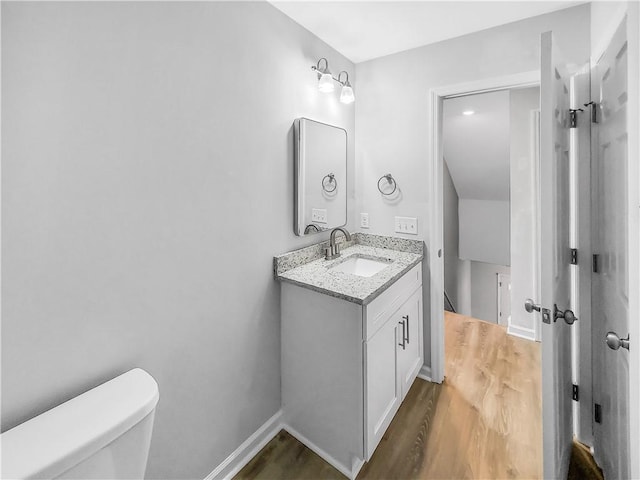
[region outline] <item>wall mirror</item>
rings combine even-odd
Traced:
[[[345,225],[347,220],[347,133],[344,129],[305,118],[299,118],[294,121],[295,192],[294,233],[299,236],[317,233]]]

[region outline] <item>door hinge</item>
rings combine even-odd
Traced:
[[[570,263],[573,265],[577,265],[578,263],[578,250],[574,248],[572,248],[570,252],[571,254],[571,259]]]
[[[593,273],[598,273],[599,261],[599,254],[593,254],[592,259],[592,269]]]
[[[602,422],[602,409],[601,405],[596,403],[595,405],[594,403],[594,418],[595,422],[601,424]]]
[[[583,105],[586,107],[590,107],[591,118],[591,122],[594,123],[598,123],[597,119],[597,115],[598,105],[596,102],[592,101]]]
[[[573,384],[572,387],[572,399],[575,401],[579,401],[579,386],[575,384]]]
[[[577,112],[583,112],[584,110],[579,108],[577,109],[569,109],[570,128],[576,128],[577,126]]]

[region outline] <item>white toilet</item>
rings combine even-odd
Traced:
[[[1,449],[1,476],[2,480],[17,479],[142,479],[144,476],[152,433],[155,409],[159,397],[158,386],[154,379],[144,370],[137,368],[127,372],[28,421],[0,435]]]

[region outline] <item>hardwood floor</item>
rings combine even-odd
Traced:
[[[539,344],[507,335],[504,327],[467,317],[445,312],[446,379],[439,385],[417,379],[371,459],[360,472],[358,479],[542,478],[541,384]],[[336,479],[345,477],[283,430],[237,475],[235,479]]]
[[[542,478],[542,433],[540,344],[508,335],[504,327],[447,312],[445,319],[446,324],[445,345],[446,358],[445,381],[438,401],[437,410],[430,434],[429,447],[424,464],[415,478]]]

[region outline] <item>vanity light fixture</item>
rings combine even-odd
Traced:
[[[464,114],[462,115],[468,116],[472,115],[476,112],[472,110],[467,110],[462,112]]]
[[[340,97],[340,102],[347,104],[354,102],[355,98],[352,86],[349,81],[349,77],[348,72],[342,71],[338,74],[338,78],[333,77],[329,68],[327,59],[323,57],[318,60],[316,65],[310,68],[318,73],[318,90],[324,93],[331,93],[335,90],[334,81],[342,85]],[[343,74],[345,78],[344,81],[341,79]],[[322,61],[324,61],[324,67],[321,66]]]

